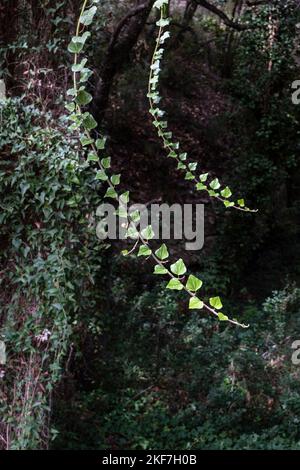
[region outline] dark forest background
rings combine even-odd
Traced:
[[[165,290],[165,282],[152,275],[152,268],[148,261],[119,255],[124,244],[98,242],[92,215],[104,196],[105,184],[96,187],[76,136],[69,133],[64,105],[71,80],[71,56],[67,49],[80,10],[81,0],[2,0],[0,6],[0,77],[6,84],[6,99],[0,106],[0,338],[6,343],[7,361],[0,366],[0,446],[4,449],[300,449],[300,367],[292,363],[292,343],[300,338],[300,248],[299,227],[300,205],[300,107],[292,103],[292,83],[300,78],[300,1],[193,0],[171,1],[172,26],[162,73],[161,92],[171,130],[201,170],[216,175],[259,212],[253,214],[227,210],[217,202],[192,189],[165,154],[152,125],[146,96],[149,67],[155,41],[157,17],[151,0],[100,1],[88,48],[89,66],[94,70],[88,85],[94,98],[91,108],[101,130],[108,136],[108,149],[115,172],[122,173],[121,187],[130,190],[134,202],[205,203],[205,243],[203,251],[184,252],[184,244],[173,239],[170,253],[179,257],[204,281],[206,295],[221,294],[227,310],[251,327],[245,330],[215,321],[205,313],[189,311],[181,295]],[[39,335],[47,330],[51,335],[45,344]]]

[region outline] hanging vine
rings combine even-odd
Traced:
[[[159,92],[159,84],[161,68],[161,63],[165,50],[165,44],[170,35],[169,26],[172,19],[168,16],[169,4],[169,0],[157,0],[153,6],[160,10],[160,18],[156,23],[159,28],[156,40],[156,44],[152,58],[148,84],[148,96],[150,107],[149,111],[153,118],[153,124],[157,131],[159,138],[162,140],[164,148],[168,151],[168,157],[173,158],[177,163],[177,170],[182,170],[185,174],[185,179],[193,182],[197,191],[206,191],[208,195],[222,202],[226,208],[233,208],[241,211],[250,212],[258,212],[248,208],[245,204],[244,199],[238,199],[236,202],[230,199],[232,195],[231,189],[227,186],[222,189],[221,183],[218,178],[211,179],[209,183],[209,173],[203,173],[198,176],[196,174],[197,166],[197,162],[188,162],[187,157],[187,153],[179,151],[179,142],[172,142],[172,132],[168,130],[168,123],[164,118],[165,112],[158,107],[161,100]]]
[[[69,89],[67,93],[71,100],[66,106],[70,114],[69,118],[72,123],[69,127],[71,132],[77,131],[83,133],[80,139],[82,145],[87,151],[87,161],[92,164],[96,164],[95,173],[95,179],[106,182],[108,187],[104,197],[113,199],[118,203],[117,216],[123,219],[126,225],[127,237],[134,240],[134,247],[129,251],[124,249],[123,254],[127,255],[137,250],[137,256],[143,256],[155,262],[154,274],[168,276],[169,280],[165,288],[179,291],[183,290],[189,295],[189,309],[205,309],[221,321],[225,321],[244,328],[249,327],[235,319],[231,319],[221,311],[223,306],[219,296],[211,297],[207,303],[199,296],[198,292],[202,286],[202,281],[195,276],[191,274],[186,278],[187,269],[182,259],[177,260],[171,264],[168,248],[164,243],[155,251],[149,244],[154,237],[154,233],[150,224],[141,231],[137,230],[136,225],[140,219],[138,211],[131,214],[127,213],[127,205],[130,199],[128,190],[120,194],[117,190],[121,178],[121,174],[111,174],[111,158],[104,154],[106,138],[102,136],[94,138],[97,123],[92,115],[82,108],[91,103],[93,97],[86,89],[86,84],[92,72],[87,66],[87,58],[82,56],[87,41],[91,33],[85,29],[92,24],[96,13],[98,0],[84,0],[76,28],[76,32],[67,49],[75,56],[72,68],[73,76],[73,88]],[[161,8],[162,16],[158,23],[161,29],[170,21],[164,18],[164,9],[169,3],[165,0],[158,0],[155,4],[156,8]],[[156,72],[151,81],[152,92],[156,94],[150,99],[158,101],[158,95],[154,87],[158,81],[158,76]],[[152,71],[157,71],[156,62],[164,51],[156,48],[154,55],[156,60],[151,66]],[[168,33],[161,30],[157,43],[162,44],[168,38]],[[170,143],[170,147],[175,154],[174,144]],[[156,108],[155,114],[161,115],[161,111]]]

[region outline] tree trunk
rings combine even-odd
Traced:
[[[0,5],[0,47],[8,49],[4,57],[3,61],[3,65],[7,72],[7,76],[5,78],[6,86],[8,91],[12,90],[16,86],[17,82],[15,75],[16,62],[15,53],[10,49],[8,47],[11,43],[15,42],[17,38],[19,10],[18,9],[18,0],[9,0]]]

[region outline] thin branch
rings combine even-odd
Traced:
[[[149,4],[145,2],[145,4],[140,5],[129,12],[128,13],[125,17],[123,17],[117,26],[113,34],[109,47],[113,48],[117,41],[122,31],[129,19],[144,11],[148,8],[149,8]]]
[[[234,29],[238,31],[244,31],[250,29],[252,29],[252,27],[248,25],[243,25],[239,23],[237,23],[233,21],[220,9],[206,0],[194,0],[198,5],[202,6],[202,7],[218,16],[224,23],[225,25]]]

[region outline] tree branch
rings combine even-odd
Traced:
[[[234,29],[238,31],[243,31],[249,29],[251,29],[251,27],[247,25],[243,25],[239,23],[237,23],[233,21],[220,9],[206,0],[194,0],[197,4],[203,7],[216,15],[223,21],[225,25]]]

